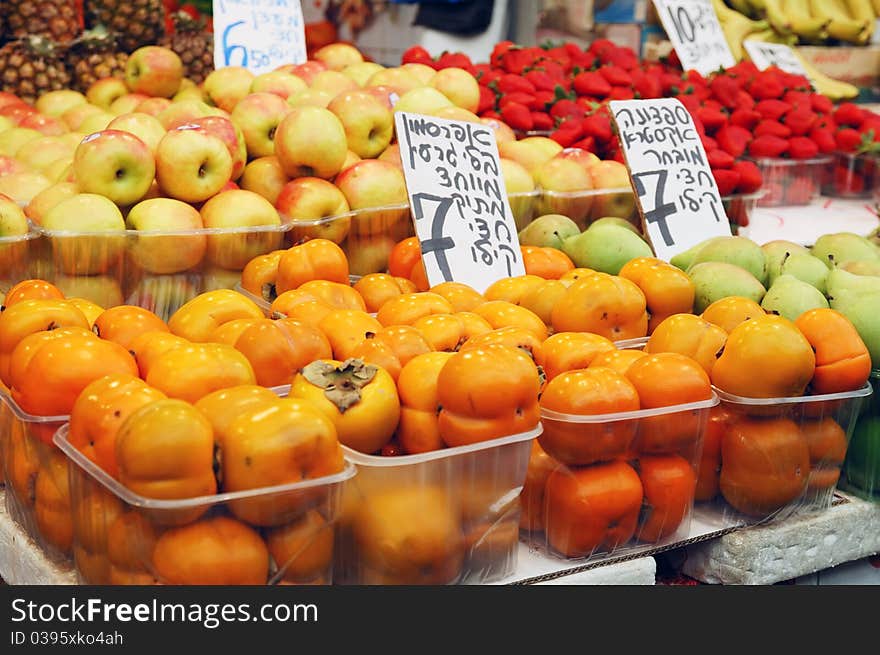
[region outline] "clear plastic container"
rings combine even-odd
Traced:
[[[872,394],[871,384],[866,383],[864,387],[850,392],[786,398],[747,398],[716,390],[721,401],[717,437],[721,440],[718,455],[718,495],[708,502],[726,525],[746,525],[787,518],[798,514],[825,510],[831,506],[843,463],[862,403]]]
[[[808,205],[820,196],[826,168],[831,160],[831,156],[820,156],[809,159],[763,158],[752,159],[762,172],[764,194],[757,202],[758,206],[765,207],[787,205],[791,206]]]
[[[54,442],[67,461],[72,515],[72,549],[78,576],[84,584],[332,584],[334,536],[343,485],[357,474],[354,466],[348,462],[340,473],[299,483],[178,500],[155,500],[133,493],[85,457],[67,441],[67,424],[55,433]],[[235,507],[254,502],[284,509],[284,522],[271,527],[252,526],[235,517]]]
[[[871,372],[870,382],[874,391],[873,395],[864,402],[853,431],[839,484],[841,489],[865,499],[880,503],[880,369]]]
[[[617,217],[627,219],[637,226],[640,220],[637,211],[635,199],[631,186],[625,187],[564,192],[552,191],[539,188],[531,192],[515,193],[507,195],[518,230],[521,230],[537,217],[547,214],[562,214],[572,219],[582,230],[595,220],[605,217]]]
[[[880,154],[874,153],[865,153],[861,154],[840,152],[834,152],[825,172],[822,188],[823,195],[844,198],[871,198],[875,191],[880,188]]]
[[[0,237],[0,300],[17,282],[34,277],[33,272],[38,269],[39,257],[38,252],[39,234],[32,230],[27,234],[20,236]]]
[[[572,415],[542,409],[541,418],[544,430],[538,442],[545,453],[535,452],[521,500],[524,511],[520,537],[531,549],[556,558],[585,561],[636,554],[681,541],[688,536],[705,429],[710,410],[720,402],[714,392],[711,398],[703,401],[660,408],[601,415]]]
[[[343,584],[416,584],[420,585],[485,583],[500,579],[512,573],[516,567],[519,517],[518,497],[524,482],[532,442],[541,432],[540,426],[532,431],[480,443],[421,454],[390,457],[371,456],[345,448],[346,458],[357,466],[358,474],[346,484],[337,537],[335,580]]]
[[[736,234],[740,228],[748,226],[751,220],[751,217],[760,200],[766,192],[762,189],[757,192],[749,194],[736,194],[729,196],[722,197],[722,203],[733,233]]]

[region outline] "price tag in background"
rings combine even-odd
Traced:
[[[213,18],[215,38],[214,53],[214,67],[243,66],[255,74],[266,73],[282,65],[304,63],[307,59],[303,14],[300,0],[213,0]]]
[[[810,78],[797,55],[791,47],[785,44],[774,43],[745,39],[743,45],[749,57],[759,70],[763,70],[774,65],[786,72]]]
[[[711,0],[653,0],[662,25],[676,52],[685,70],[694,69],[704,76],[721,68],[727,68],[735,65],[736,61],[728,45]]]
[[[455,281],[469,285],[481,293],[497,280],[525,274],[516,226],[506,193],[494,131],[490,127],[475,123],[437,118],[404,112],[395,112],[395,125],[415,229],[420,242],[428,279],[431,286],[447,281]]]
[[[702,144],[691,116],[681,102],[672,98],[651,100],[610,101],[609,106],[617,129],[646,233],[658,258],[668,261],[675,255],[712,236],[731,236],[730,226]]]

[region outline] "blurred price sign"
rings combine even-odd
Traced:
[[[214,54],[214,67],[243,66],[255,74],[266,73],[282,65],[304,63],[307,59],[306,46],[302,8],[299,0],[213,0],[213,20],[215,37]]]
[[[611,101],[609,105],[617,128],[646,233],[657,257],[667,261],[677,254],[710,237],[731,235],[730,227],[715,180],[708,164],[706,154],[692,118],[682,103],[675,98],[651,100]]]
[[[810,77],[796,53],[791,47],[785,44],[765,42],[747,39],[743,41],[743,45],[750,58],[757,68],[761,70],[774,66],[786,72],[803,76],[810,80]]]
[[[431,286],[448,281],[462,282],[482,292],[498,279],[525,274],[515,223],[506,193],[494,131],[490,127],[476,123],[444,119],[404,112],[395,112],[395,125],[415,229],[420,242],[428,279]]]
[[[728,45],[711,0],[653,0],[664,29],[672,44],[685,70],[694,69],[704,76],[716,70],[734,66],[736,61]]]

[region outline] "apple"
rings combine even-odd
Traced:
[[[78,146],[74,155],[74,173],[81,191],[88,194],[102,194],[118,205],[130,205],[142,199],[148,191],[156,173],[156,167],[153,153],[147,144],[133,134],[119,130],[109,129],[88,135]]]
[[[240,271],[254,257],[276,250],[281,244],[283,233],[280,229],[281,221],[278,212],[269,201],[255,192],[240,189],[221,192],[210,199],[203,205],[200,211],[205,228],[239,228],[230,235],[208,235],[207,252],[209,261],[223,269]]]
[[[376,86],[366,86],[362,90],[373,95],[380,99],[381,102],[386,105],[389,109],[393,109],[400,96],[394,88],[382,85],[378,85]]]
[[[150,98],[148,95],[139,93],[128,93],[118,98],[111,103],[108,112],[116,116],[126,113],[134,112],[138,106]]]
[[[350,226],[350,217],[345,215],[350,211],[349,205],[342,191],[332,183],[317,177],[301,177],[287,183],[282,189],[276,201],[275,206],[284,222],[293,224],[294,241],[315,238],[325,238],[338,244],[342,243],[348,234]],[[304,222],[306,226],[298,226],[299,222]]]
[[[271,93],[252,92],[237,104],[231,115],[232,120],[241,130],[243,134],[248,156],[252,158],[256,158],[273,155],[275,151],[274,137],[278,126],[282,120],[292,109],[284,99],[278,95]]]
[[[539,215],[548,214],[561,214],[569,217],[583,230],[588,220],[593,197],[582,192],[592,189],[592,181],[589,171],[578,162],[571,159],[554,157],[537,168],[532,174],[536,184],[541,189],[536,210]]]
[[[0,107],[8,104],[19,103],[23,103],[23,100],[18,96],[10,92],[4,91],[0,91]]]
[[[113,129],[127,132],[136,136],[144,142],[154,155],[159,142],[165,134],[166,130],[155,116],[146,113],[134,112],[133,113],[123,114],[113,119],[108,125],[108,129]]]
[[[28,171],[28,167],[14,157],[7,155],[0,155],[0,177],[16,173]]]
[[[362,54],[351,44],[341,43],[331,43],[320,48],[312,55],[314,60],[322,62],[332,71],[341,71],[348,66],[364,61]]]
[[[402,169],[403,166],[400,154],[400,148],[398,143],[393,143],[386,148],[378,158],[380,160],[389,162]]]
[[[513,160],[502,157],[500,160],[502,176],[504,180],[506,192],[511,209],[518,231],[522,230],[529,222],[534,214],[535,195],[535,183],[531,174],[520,164]]]
[[[557,154],[557,152],[550,153],[534,142],[529,142],[527,138],[513,141],[503,141],[498,143],[499,153],[501,157],[513,160],[520,164],[528,171],[532,174],[540,167]],[[561,151],[561,145],[558,150]]]
[[[85,118],[79,126],[77,131],[87,134],[98,132],[106,129],[109,124],[115,117],[115,115],[107,112],[99,112],[101,113],[91,115]]]
[[[378,71],[371,76],[367,82],[367,87],[384,86],[394,90],[399,96],[411,90],[424,86],[418,78],[411,72],[399,67],[395,67]]]
[[[352,220],[351,233],[362,235],[389,234],[409,215],[409,207],[399,207],[408,203],[408,197],[403,173],[401,169],[389,162],[376,159],[366,159],[345,170],[335,179],[335,183],[345,196],[351,210],[362,210]]]
[[[130,249],[130,255],[139,268],[151,274],[170,274],[182,272],[193,268],[201,262],[207,248],[207,239],[203,233],[189,234],[173,234],[177,232],[201,230],[204,226],[200,213],[190,204],[170,198],[154,198],[140,202],[131,208],[126,218],[126,226],[139,232],[165,232],[157,235],[138,234],[136,240]]]
[[[56,182],[35,195],[25,207],[24,210],[25,215],[34,223],[38,225],[42,224],[45,216],[52,208],[60,202],[76,195],[80,192],[77,184],[72,182]]]
[[[59,118],[53,117],[38,113],[34,113],[26,116],[19,121],[19,126],[36,130],[47,136],[59,136],[68,132],[69,130],[65,123]]]
[[[356,153],[349,149],[346,154],[346,158],[339,172],[341,172],[352,166],[358,162],[362,160]]]
[[[386,68],[380,64],[373,62],[362,61],[348,65],[341,72],[350,78],[362,87],[366,85],[370,77],[377,72]]]
[[[568,159],[576,162],[589,172],[593,165],[601,161],[599,157],[595,154],[580,148],[567,147],[558,153],[554,158]]]
[[[70,130],[80,131],[79,127],[87,117],[97,114],[109,114],[109,109],[105,110],[95,105],[89,104],[77,105],[67,110],[60,118]]]
[[[40,138],[31,140],[24,144],[16,153],[16,159],[33,170],[42,171],[50,164],[58,159],[71,157],[75,151],[76,147],[57,136],[45,136]]]
[[[211,115],[221,115],[229,117],[227,113],[200,100],[189,100],[175,101],[156,117],[167,131],[179,126],[190,122],[195,119]]]
[[[0,239],[25,235],[29,230],[27,216],[17,202],[12,198],[4,194],[0,194]]]
[[[208,99],[201,86],[186,86],[182,83],[181,88],[171,99],[174,104],[174,102],[193,101],[207,101]],[[183,82],[192,82],[184,78]]]
[[[287,99],[288,104],[292,107],[311,106],[326,108],[334,96],[327,90],[307,89]]]
[[[0,115],[10,119],[16,126],[21,120],[30,115],[38,113],[33,107],[22,102],[17,104],[11,104],[1,107],[0,108]]]
[[[446,107],[442,107],[428,115],[435,116],[435,117],[474,123],[481,123],[480,118],[472,112],[466,109],[456,106],[448,106]]]
[[[0,194],[0,284],[3,290],[7,289],[6,281],[13,281],[24,276],[24,272],[30,263],[28,255],[32,239],[25,238],[29,231],[28,221],[18,202],[6,195]]]
[[[394,132],[394,121],[392,111],[374,95],[362,90],[342,92],[332,100],[327,108],[338,117],[344,128],[349,148],[361,158],[374,158],[383,152],[391,142]]]
[[[309,88],[315,90],[321,90],[326,91],[335,97],[339,93],[360,88],[358,84],[349,77],[340,72],[333,70],[327,70],[319,73],[315,76]]]
[[[606,216],[614,216],[632,220],[636,217],[636,208],[635,197],[632,191],[628,170],[624,164],[614,160],[596,162],[590,169],[593,189],[616,189],[614,193],[595,195],[590,218],[594,219]]]
[[[105,77],[97,80],[90,85],[86,92],[86,99],[92,105],[104,110],[109,111],[110,107],[115,100],[129,93],[129,90],[123,79],[114,77]]]
[[[12,198],[22,207],[26,206],[34,196],[52,184],[50,180],[42,174],[36,171],[25,170],[27,171],[0,176],[0,193]]]
[[[346,157],[348,147],[345,130],[339,118],[329,110],[324,108],[304,106],[295,108],[279,123],[275,136],[275,153],[285,172],[290,177],[314,176],[326,179],[334,177],[339,173]]]
[[[49,180],[54,182],[69,181],[75,181],[75,175],[73,172],[73,155],[60,158],[55,160],[49,164],[41,171]]]
[[[113,277],[106,275],[83,276],[59,275],[52,281],[64,294],[66,298],[82,298],[105,308],[115,307],[125,303],[119,283]]]
[[[328,69],[327,65],[323,62],[315,60],[309,60],[300,64],[288,64],[282,65],[275,69],[277,71],[292,74],[297,76],[304,80],[306,84],[310,84],[315,75],[320,72]]]
[[[6,130],[16,126],[17,124],[8,117],[0,115],[0,133]]]
[[[182,127],[190,127],[195,126],[203,128],[223,141],[226,145],[232,158],[233,165],[231,179],[235,180],[239,178],[243,172],[247,161],[247,151],[244,136],[239,126],[232,122],[231,118],[217,115],[210,115],[194,119]]]
[[[249,90],[251,94],[258,93],[269,93],[274,94],[285,100],[289,97],[308,88],[308,84],[301,78],[293,74],[280,71],[272,71],[255,76]]]
[[[273,155],[254,159],[247,164],[239,182],[241,188],[258,193],[274,205],[283,187],[289,180],[277,158]]]
[[[131,304],[148,309],[166,321],[183,305],[201,292],[211,290],[204,286],[205,272],[200,275],[186,273],[171,275],[146,275],[141,278],[135,287],[126,297],[126,303]]]
[[[88,102],[86,96],[79,92],[71,89],[60,89],[43,93],[35,102],[34,107],[37,112],[50,116],[57,117],[61,117],[68,109]]]
[[[428,115],[444,107],[453,106],[452,101],[447,98],[443,93],[432,87],[420,87],[403,93],[395,105],[394,111],[401,111]]]
[[[0,133],[0,155],[15,157],[19,149],[28,142],[43,137],[42,133],[29,128],[15,127],[7,130]]]
[[[125,224],[121,211],[110,199],[102,195],[91,193],[79,193],[60,202],[50,209],[43,219],[42,228],[49,232],[47,236],[51,244],[56,268],[66,275],[92,275],[105,273],[119,261],[126,245]],[[51,234],[56,231],[63,234]]]
[[[437,71],[429,85],[444,94],[454,105],[475,113],[479,105],[480,95],[479,84],[472,74],[465,70],[457,67],[450,67]]]
[[[202,84],[202,90],[210,102],[228,112],[232,111],[237,103],[248,94],[255,77],[254,73],[243,67],[237,66],[230,66],[214,70],[206,77]]]
[[[151,97],[144,100],[135,107],[134,111],[138,113],[142,113],[150,115],[154,117],[158,116],[161,112],[167,109],[172,103],[170,99],[162,97]]]
[[[424,85],[429,85],[437,72],[433,67],[420,63],[407,63],[400,66],[401,69],[411,74]]]
[[[348,239],[343,247],[349,263],[350,274],[360,276],[387,271],[389,258],[396,243],[395,238],[379,234],[374,236],[359,237],[353,236]]]
[[[188,202],[202,202],[218,193],[231,178],[233,161],[227,146],[221,139],[202,127],[183,126],[167,132],[158,145],[155,157],[156,161],[156,178],[163,193],[169,197]]]
[[[170,98],[179,90],[183,76],[183,64],[178,54],[169,48],[151,45],[147,45],[139,48],[130,54],[126,62],[125,77],[126,84],[131,92],[154,96]]]

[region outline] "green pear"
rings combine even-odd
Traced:
[[[637,234],[641,237],[641,231],[633,223],[626,219],[615,216],[605,216],[597,219],[589,224],[588,228],[608,224],[612,224],[627,228]]]
[[[583,267],[610,274],[617,275],[622,267],[631,260],[640,257],[653,257],[654,253],[649,245],[631,230],[612,224],[592,226],[579,235],[570,237],[563,242],[562,249],[571,259],[577,267]]]
[[[760,247],[764,252],[768,276],[767,283],[771,285],[780,274],[779,270],[783,262],[790,256],[794,254],[804,254],[809,255],[810,251],[805,247],[793,242],[785,240],[774,240],[765,243]]]
[[[729,237],[721,237],[703,246],[696,254],[692,261],[691,266],[706,262],[722,262],[735,265],[749,272],[763,285],[767,283],[767,270],[764,252],[758,244],[748,238],[739,236],[731,236]]]
[[[876,261],[868,261],[863,260],[859,261],[848,261],[838,265],[838,268],[857,275],[870,276],[880,276],[880,260]]]
[[[690,248],[677,254],[670,259],[670,263],[685,272],[692,264],[698,252],[706,245],[725,238],[726,237],[712,237],[698,243]]]
[[[845,315],[854,325],[871,354],[873,368],[880,368],[880,306],[880,277],[857,275],[839,268],[835,268],[830,271],[826,280],[826,293],[831,307]]]
[[[761,302],[762,308],[769,313],[775,313],[794,322],[803,312],[813,309],[830,307],[828,302],[823,294],[813,286],[791,275],[782,274],[778,277],[768,290]]]
[[[822,262],[808,253],[800,253],[799,252],[791,255],[782,262],[779,273],[770,286],[782,275],[790,275],[812,286],[824,294],[826,290],[826,280],[829,270]]]
[[[521,245],[544,247],[550,247],[561,249],[563,241],[572,236],[578,235],[582,232],[575,222],[566,216],[559,214],[545,214],[535,219],[524,228],[519,234],[519,241]]]
[[[851,261],[875,261],[880,260],[880,252],[870,240],[854,233],[848,232],[840,232],[820,236],[816,241],[811,250],[812,255],[823,261],[827,267],[832,268],[844,262]]]
[[[701,314],[712,302],[728,296],[740,296],[752,299],[757,303],[761,302],[766,292],[765,287],[750,272],[735,265],[724,262],[703,262],[689,267],[688,274],[695,288],[694,314]]]

